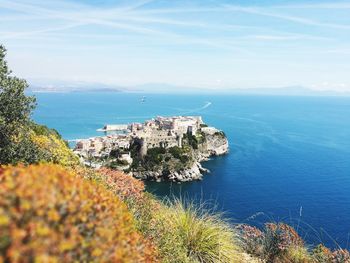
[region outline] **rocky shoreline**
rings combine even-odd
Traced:
[[[119,124],[115,124],[105,125],[105,130],[117,129],[125,129],[125,132],[121,134],[113,134],[100,137],[95,137],[77,140],[74,150],[84,165],[98,169],[102,167],[123,171],[135,177],[143,180],[162,181],[184,182],[202,179],[204,174],[210,172],[208,169],[203,168],[201,163],[207,161],[212,157],[222,155],[228,153],[228,141],[224,132],[214,127],[209,126],[204,123],[201,116],[178,116],[164,117],[158,116],[153,119],[147,120],[143,123]]]

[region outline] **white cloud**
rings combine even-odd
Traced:
[[[281,86],[289,82],[309,83],[322,73],[316,72],[319,68],[331,76],[330,81],[334,82],[338,79],[345,83],[350,80],[345,74],[343,57],[331,54],[349,54],[349,50],[344,48],[349,41],[347,34],[350,27],[331,12],[325,17],[314,15],[312,19],[308,15],[308,5],[303,5],[303,12],[293,11],[294,15],[288,14],[290,8],[299,9],[292,6],[273,6],[267,7],[227,5],[195,6],[188,8],[151,7],[151,1],[128,2],[124,0],[125,5],[102,6],[98,8],[85,4],[79,4],[66,1],[14,0],[0,0],[0,9],[12,11],[0,16],[0,34],[6,45],[22,55],[30,50],[32,54],[27,63],[17,56],[16,66],[28,76],[45,76],[67,78],[74,76],[80,78],[116,81],[131,78],[138,81],[150,81],[157,82],[158,78],[165,82],[198,83],[202,85],[227,85],[234,83],[241,85],[266,85]],[[92,73],[96,70],[85,65],[90,62],[84,56],[95,55],[91,59],[96,67],[104,68],[97,74]],[[38,62],[36,70],[30,69],[28,65]],[[53,61],[48,61],[44,57],[54,57]],[[329,72],[325,71],[326,66],[332,68]],[[117,75],[113,72],[124,72]],[[56,74],[59,69],[61,74]]]

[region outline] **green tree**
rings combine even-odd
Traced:
[[[20,162],[29,163],[37,162],[38,155],[36,153],[36,148],[33,144],[30,138],[30,134],[31,130],[28,128],[31,122],[30,117],[36,105],[35,97],[25,95],[25,90],[28,86],[27,82],[12,75],[5,60],[6,52],[4,46],[0,45],[0,164],[16,163]]]

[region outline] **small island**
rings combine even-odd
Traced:
[[[80,158],[83,163],[88,166],[98,168],[102,166],[124,171],[137,178],[145,180],[183,182],[202,179],[204,173],[210,172],[201,166],[201,162],[209,160],[210,157],[222,155],[228,153],[228,141],[224,132],[208,125],[203,122],[202,117],[198,116],[181,116],[163,117],[159,116],[151,120],[148,120],[143,123],[133,123],[126,125],[105,125],[104,131],[108,127],[117,127],[119,132],[121,126],[124,130],[120,133],[86,139],[78,140],[74,149],[74,151]]]

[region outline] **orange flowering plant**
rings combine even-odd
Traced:
[[[70,262],[74,261],[93,262],[156,262],[156,253],[150,242],[136,231],[133,218],[122,201],[112,193],[96,183],[86,180],[58,165],[42,165],[23,167],[4,167],[0,169],[0,262]]]

